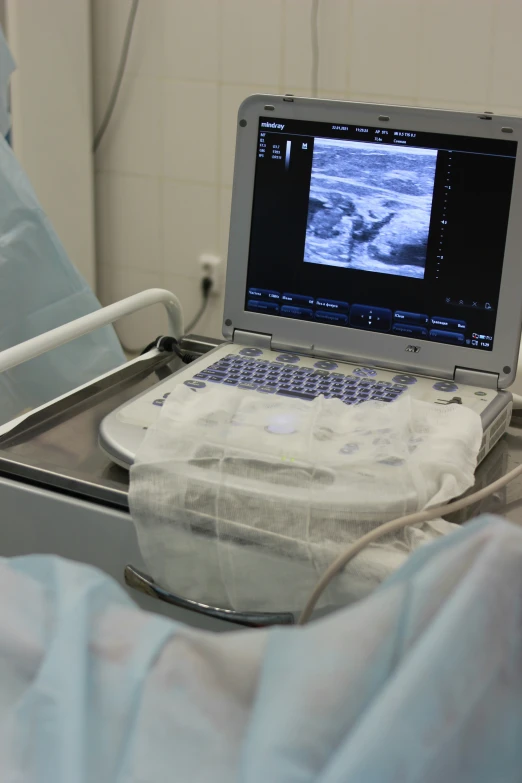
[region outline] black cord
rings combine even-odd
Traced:
[[[197,358],[197,354],[193,354],[188,352],[182,351],[179,347],[178,341],[174,337],[168,336],[160,336],[150,343],[141,351],[140,356],[145,354],[154,348],[156,348],[161,352],[169,352],[173,353],[180,358],[182,362],[187,364]]]
[[[110,122],[118,97],[122,82],[125,69],[132,36],[139,0],[132,0],[132,3],[126,27],[120,58],[114,83],[105,113],[98,130],[95,135],[93,143],[93,153],[96,153],[98,148]]]
[[[182,352],[179,347],[178,342],[174,337],[166,336],[160,336],[150,343],[141,351],[140,356],[144,354],[156,347],[159,351],[167,351],[175,353],[184,363],[189,363],[195,359],[197,355],[186,352]],[[189,333],[191,330],[201,318],[207,307],[210,293],[213,283],[212,278],[207,276],[201,280],[201,288],[203,299],[200,309],[187,327],[185,333]]]
[[[211,278],[207,276],[202,279],[201,284],[201,289],[203,300],[200,308],[185,330],[185,334],[188,334],[200,320],[207,308],[211,289],[213,284]]]

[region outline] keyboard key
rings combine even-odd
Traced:
[[[184,385],[188,386],[189,388],[198,389],[206,387],[206,383],[200,380],[195,380],[191,379],[184,382]]]
[[[208,377],[208,381],[212,382],[213,383],[221,383],[225,380],[225,376],[219,375],[220,376],[212,375]]]
[[[238,385],[239,381],[236,379],[231,378],[227,378],[223,383],[227,385],[234,386]]]
[[[197,373],[194,377],[194,378],[203,380],[208,378],[208,374],[204,372],[200,372],[202,373]]]
[[[300,399],[305,400],[312,401],[318,396],[314,393],[298,392],[288,388],[280,388],[277,392],[278,395]]]
[[[238,384],[238,388],[246,390],[256,390],[257,388],[257,384],[251,383],[245,383],[241,382],[243,383]]]
[[[338,366],[335,362],[332,361],[322,360],[315,363],[314,367],[318,369],[319,370],[336,370]]]
[[[258,392],[266,393],[271,394],[275,393],[277,389],[275,386],[258,386],[257,389]]]

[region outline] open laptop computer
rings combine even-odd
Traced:
[[[442,405],[463,403],[481,414],[484,432],[479,462],[507,429],[512,397],[506,390],[515,377],[522,320],[522,168],[517,153],[522,131],[522,119],[490,115],[256,94],[245,100],[239,109],[223,330],[227,342],[107,416],[101,425],[100,444],[116,463],[129,467],[148,427],[176,384],[185,384],[197,393],[210,393],[214,384],[312,401],[321,394],[355,404],[374,399],[391,403],[403,394]]]

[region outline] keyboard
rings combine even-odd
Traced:
[[[356,367],[350,374],[337,371],[337,363],[330,361],[317,361],[314,367],[299,366],[299,356],[291,354],[283,354],[274,360],[234,354],[228,354],[184,382],[186,386],[195,390],[204,388],[209,384],[217,384],[265,394],[273,394],[310,401],[321,395],[327,398],[338,399],[349,405],[358,404],[370,400],[392,402],[408,389],[408,384],[380,381],[371,376],[377,376],[377,371],[371,368]],[[253,353],[257,349],[246,349]]]

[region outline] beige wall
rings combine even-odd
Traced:
[[[310,93],[310,0],[141,0],[127,73],[119,106],[96,160],[96,188],[100,292],[105,303],[151,285],[167,286],[180,296],[188,318],[197,310],[199,295],[197,256],[202,252],[226,254],[237,104],[250,92]],[[511,113],[522,113],[522,45],[522,0],[320,0],[320,96]],[[94,115],[99,122],[112,83],[130,0],[93,0]],[[140,347],[164,328],[155,314],[140,316],[122,326],[121,336],[128,347]],[[215,299],[199,329],[205,333],[220,334],[222,297]]]
[[[69,257],[93,288],[96,284],[95,273],[93,186],[93,171],[91,149],[91,131],[92,121],[91,88],[90,0],[5,0],[6,35],[18,67],[11,79],[11,94],[13,125],[13,145],[15,153],[27,174],[43,207],[64,245]]]

